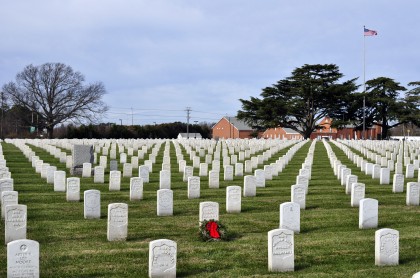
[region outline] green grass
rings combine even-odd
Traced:
[[[208,177],[201,177],[201,199],[187,199],[187,187],[179,173],[173,144],[171,148],[172,186],[174,193],[174,217],[156,217],[156,192],[164,145],[162,145],[149,183],[144,185],[144,199],[136,202],[129,201],[129,178],[123,178],[120,192],[108,192],[108,175],[104,184],[93,184],[93,178],[81,178],[81,192],[90,189],[101,190],[101,220],[87,220],[83,219],[83,202],[72,203],[66,202],[65,193],[53,192],[53,185],[49,184],[37,174],[20,151],[14,145],[2,143],[3,151],[14,180],[15,188],[19,193],[19,203],[28,205],[28,221],[27,238],[40,242],[40,267],[41,277],[148,277],[148,243],[153,240],[164,238],[176,241],[178,246],[177,277],[410,277],[420,270],[420,207],[405,206],[405,193],[393,194],[391,185],[379,185],[379,180],[373,180],[361,173],[357,167],[348,160],[343,152],[331,144],[338,158],[352,170],[366,186],[366,197],[379,199],[379,228],[392,228],[400,231],[400,265],[390,267],[378,267],[374,265],[374,234],[376,229],[362,230],[358,229],[358,208],[350,208],[350,197],[333,174],[325,148],[319,141],[316,146],[306,210],[301,212],[301,233],[295,236],[295,272],[280,274],[268,272],[267,253],[267,232],[279,227],[279,204],[290,201],[290,189],[307,154],[310,143],[305,144],[295,155],[284,171],[270,181],[266,181],[266,188],[257,188],[257,197],[242,198],[242,211],[239,215],[225,213],[225,190],[228,185],[243,185],[243,178],[235,177],[234,181],[225,182],[221,180],[219,189],[208,189]],[[198,219],[199,203],[205,201],[215,201],[220,203],[220,219],[234,235],[232,240],[224,242],[201,242],[198,236]],[[128,239],[123,242],[107,242],[107,205],[115,202],[126,202],[129,207]],[[30,146],[44,161],[64,169],[63,164],[41,149]],[[0,255],[0,277],[6,277],[6,246],[3,245]],[[269,164],[285,154],[287,150],[282,150],[270,159]],[[4,220],[0,225],[0,236],[4,237]],[[188,166],[192,164],[184,152]],[[138,171],[134,170],[132,175],[137,175]]]

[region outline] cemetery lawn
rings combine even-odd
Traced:
[[[362,173],[345,155],[342,151],[330,143],[337,157],[359,177],[359,182],[366,183],[366,197],[379,199],[379,228],[390,228],[398,230],[400,235],[399,266],[375,267],[374,234],[377,229],[359,230],[358,225],[358,208],[350,207],[350,198],[334,175],[328,159],[326,150],[322,142],[317,142],[305,210],[301,210],[301,232],[295,236],[295,272],[278,274],[268,272],[267,232],[279,227],[279,207],[281,203],[290,201],[290,186],[293,185],[310,146],[310,141],[300,148],[281,174],[266,182],[266,188],[257,188],[257,197],[242,197],[242,212],[237,214],[226,213],[225,188],[230,185],[243,185],[243,177],[235,177],[233,181],[223,181],[223,167],[221,167],[220,189],[208,189],[208,177],[201,177],[201,197],[197,199],[187,199],[187,186],[178,170],[173,143],[171,143],[172,188],[174,192],[174,216],[156,217],[156,191],[159,186],[159,171],[161,167],[164,143],[161,148],[148,183],[144,184],[144,199],[140,201],[129,201],[129,178],[122,178],[121,191],[108,192],[109,168],[106,169],[105,184],[94,184],[93,178],[81,178],[81,202],[66,202],[65,192],[53,192],[53,186],[40,177],[22,153],[15,146],[2,142],[3,152],[14,181],[14,189],[19,192],[19,204],[27,205],[27,238],[40,242],[40,272],[42,277],[148,277],[148,243],[157,239],[169,239],[177,242],[177,277],[410,277],[420,270],[420,206],[406,206],[406,193],[392,193],[392,185],[379,185],[379,180],[374,180]],[[214,201],[220,203],[220,220],[230,232],[230,240],[221,242],[202,242],[198,236],[199,202]],[[107,206],[111,203],[128,203],[128,241],[107,242]],[[101,219],[87,220],[83,218],[83,190],[96,189],[101,190]],[[47,163],[57,166],[59,170],[66,170],[63,164],[43,150],[31,145],[36,154]],[[6,277],[6,247],[4,243],[0,255],[0,277]],[[268,163],[273,162],[286,153],[287,148],[274,155]],[[4,219],[0,225],[0,233],[4,239]],[[189,159],[183,150],[188,165],[193,165]],[[138,170],[133,170],[133,176],[138,176]],[[194,169],[194,174],[198,176],[198,169]],[[405,183],[416,179],[405,179]]]

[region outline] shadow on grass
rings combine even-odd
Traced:
[[[310,227],[308,228],[303,228],[300,230],[300,234],[304,234],[313,232],[314,231],[320,230],[320,227]]]
[[[310,267],[312,265],[308,263],[304,263],[300,262],[296,264],[294,269],[295,273],[297,271],[301,271],[306,269]]]
[[[320,208],[320,206],[314,205],[309,205],[311,206],[307,206],[306,205],[305,210],[314,210]]]

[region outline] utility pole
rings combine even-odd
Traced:
[[[0,130],[1,135],[1,139],[5,138],[3,136],[3,123],[4,113],[3,115],[4,111],[4,94],[5,93],[1,92],[1,126],[0,124],[1,128],[1,132]]]
[[[187,113],[187,139],[189,139],[189,123],[190,117],[191,107],[186,107],[186,110],[185,110]]]
[[[194,130],[194,138],[196,138],[197,130],[196,129],[197,127],[196,126],[198,122],[199,121],[194,121],[195,125]]]
[[[133,126],[133,109],[131,106],[131,115],[132,121],[131,126]]]

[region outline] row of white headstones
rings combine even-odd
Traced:
[[[297,179],[298,181],[296,185],[292,186],[292,202],[281,204],[280,212],[293,211],[295,213],[281,213],[280,222],[280,228],[287,228],[274,230],[269,233],[269,240],[273,244],[269,244],[269,252],[271,247],[272,255],[269,259],[269,267],[271,271],[289,271],[293,269],[294,262],[287,262],[286,258],[294,260],[294,253],[293,248],[285,252],[282,248],[285,244],[293,247],[293,235],[291,239],[287,232],[291,230],[298,233],[300,225],[300,215],[296,218],[296,213],[301,211],[295,207],[305,208],[305,197],[308,187],[308,179],[310,179],[310,168],[313,158],[313,149],[311,145],[311,149],[303,166]],[[108,225],[108,240],[120,240],[126,237],[126,229],[128,222],[128,205],[121,203],[116,204],[110,204],[108,208],[108,218],[114,219],[115,223]],[[227,208],[228,212],[236,212],[240,211],[240,207],[241,187],[237,186],[227,187]],[[98,214],[97,212],[89,216],[89,211],[93,212],[92,208],[97,206],[100,202],[100,191],[89,190],[85,192],[85,217],[90,218],[95,218]],[[202,202],[200,205],[200,221],[211,219],[218,219],[218,204],[211,202]],[[249,178],[254,176],[246,176],[244,180],[244,196],[255,196],[255,191],[256,183],[247,181],[247,177]],[[174,203],[169,196],[164,194],[171,189],[161,189],[163,194],[160,197],[158,192],[158,202],[165,203]],[[198,182],[192,182],[195,177],[188,177],[189,188]],[[176,250],[176,246],[171,248],[166,242],[162,247]],[[284,165],[284,161],[279,159],[280,164]],[[269,167],[265,172],[272,172]],[[161,215],[172,215],[165,212]],[[152,250],[162,250],[156,247]],[[237,201],[239,198],[239,208]],[[158,216],[159,214],[159,204],[158,206]],[[223,167],[229,167],[229,164]],[[160,259],[154,259],[155,262]],[[302,180],[300,185],[299,179]]]
[[[126,238],[128,219],[128,205],[121,203],[111,204],[110,203],[108,211],[108,240],[120,240]],[[18,211],[11,219],[6,218],[6,223],[10,224],[6,228],[6,243],[11,244],[10,250],[14,250],[11,243],[19,244],[16,242],[23,240],[19,238],[26,238],[26,206],[22,205],[18,205],[6,204],[6,201],[4,205],[7,211],[6,214],[10,216],[9,209],[13,209]],[[88,213],[97,210],[92,208],[93,203],[98,204],[100,203],[100,192],[95,190],[85,191],[85,217],[90,218],[94,218],[101,213],[93,213],[94,215]],[[30,154],[32,159],[32,165],[39,168],[42,176],[48,179],[48,172],[53,172],[50,170],[54,170],[54,176],[63,171],[56,171],[56,166],[47,165],[43,165],[40,167],[39,158],[33,155],[33,153],[28,146],[20,144],[18,145],[25,154]],[[218,218],[218,203],[210,202],[202,202],[200,205],[200,216],[214,219]],[[166,203],[172,201],[166,198],[164,193],[172,190],[167,189],[161,189],[162,196],[158,196],[158,202],[163,199],[164,207],[168,207]],[[154,255],[155,259],[151,260],[151,264],[157,267],[156,271],[160,272],[162,264],[156,263],[156,254],[160,254],[155,247],[150,250],[155,250]],[[285,158],[287,162],[290,161],[291,157],[302,144],[302,143],[292,148],[293,152],[289,151]],[[234,186],[226,192],[232,192],[231,197],[227,196],[227,199],[234,200],[238,200],[234,193],[238,192]],[[8,190],[4,187],[6,193],[16,194],[15,202],[17,203],[17,192],[13,191],[13,180],[10,179],[12,190]],[[12,264],[10,268],[10,272],[15,272],[19,269],[28,269],[24,267],[17,267]],[[240,201],[239,203],[239,207],[232,202],[232,212],[236,212],[240,211]],[[13,231],[13,227],[17,228],[16,223],[19,223],[21,232],[19,235]],[[254,187],[251,191],[255,192],[255,185],[255,181],[246,187]],[[72,179],[79,179],[77,178],[67,178],[68,183],[73,184]],[[23,246],[32,246],[28,241],[27,243],[19,243]],[[13,203],[13,198],[5,198],[11,203]],[[33,260],[24,259],[19,262],[25,261],[28,262]],[[68,191],[72,191],[71,186],[67,186]],[[153,267],[151,267],[150,273],[154,272]],[[168,268],[164,267],[165,268],[164,272],[167,273]],[[239,190],[239,201],[241,195]],[[225,164],[225,168],[230,166]],[[272,170],[267,168],[267,172]],[[188,177],[190,181],[193,177]],[[159,214],[159,204],[158,206],[158,216]],[[78,181],[79,187],[80,185],[80,181]],[[15,225],[11,225],[11,223],[15,223]],[[45,175],[41,173],[46,172]],[[256,194],[250,194],[253,196]],[[34,254],[37,252],[31,252]],[[161,214],[165,215],[169,214]]]
[[[351,207],[359,207],[359,228],[364,229],[377,228],[378,224],[378,200],[369,198],[365,198],[365,184],[358,182],[358,176],[350,174],[352,170],[338,160],[330,145],[324,140],[324,144],[327,150],[331,165],[337,178],[341,180],[341,185],[345,186],[345,190],[346,194],[351,194]],[[380,178],[380,184],[389,184],[389,180],[390,172],[389,168],[383,168],[379,165],[370,163],[362,156],[357,155],[347,145],[351,146],[367,156],[370,160],[382,161],[383,165],[390,165],[394,163],[391,158],[392,163],[389,163],[360,145],[367,143],[363,142],[342,141],[338,140],[332,142],[345,153],[350,160],[360,167],[361,171],[367,175],[371,175],[373,179]],[[380,266],[387,265],[399,265],[399,232],[393,229],[383,228],[375,232],[375,264]],[[419,206],[419,193],[420,183],[418,182],[408,182],[407,186],[406,205],[410,205]],[[394,174],[392,191],[396,193],[404,192],[404,175],[398,172]],[[410,170],[406,172],[406,178],[413,178],[414,174]],[[409,157],[406,166],[410,166]],[[419,273],[412,277],[418,277]],[[375,144],[370,143],[371,147]],[[383,141],[379,144],[383,145]],[[419,181],[420,181],[420,172],[419,174]],[[388,156],[393,158],[393,155]],[[401,156],[395,155],[400,158]],[[411,167],[405,168],[410,169]]]

